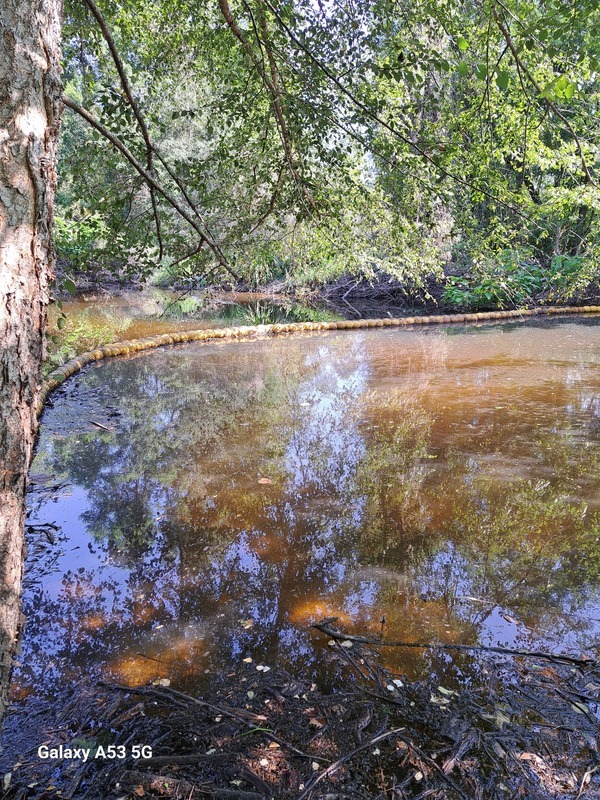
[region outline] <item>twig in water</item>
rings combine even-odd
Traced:
[[[351,641],[372,646],[403,647],[427,649],[441,649],[448,650],[493,652],[503,654],[534,658],[539,658],[556,662],[562,662],[584,666],[589,666],[597,663],[593,658],[577,658],[560,654],[555,654],[542,651],[530,651],[496,646],[456,644],[448,643],[420,643],[401,641],[386,641],[372,637],[358,636],[346,634],[334,628],[329,624],[336,619],[328,619],[322,622],[313,624],[313,627],[334,639]]]
[[[110,428],[102,424],[92,420],[91,419],[90,423],[95,426],[101,429],[109,432],[113,432],[113,429]]]

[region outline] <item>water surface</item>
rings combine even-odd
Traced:
[[[380,633],[395,640],[482,643],[595,655],[600,622],[600,326],[590,319],[411,331],[387,329],[325,333],[277,339],[165,348],[92,366],[70,383],[44,414],[30,494],[30,549],[26,578],[25,612],[28,620],[13,697],[55,692],[80,676],[96,674],[133,685],[163,677],[186,690],[197,690],[210,674],[233,670],[246,658],[320,676],[327,647],[310,623],[331,615],[352,631]],[[385,654],[391,667],[413,678],[436,672],[444,682],[467,680],[472,659],[427,651],[396,649]]]

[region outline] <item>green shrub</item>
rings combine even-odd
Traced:
[[[559,302],[567,300],[589,283],[591,279],[588,260],[582,256],[561,255],[553,257],[547,268],[532,260],[522,251],[504,250],[494,259],[486,258],[475,265],[471,274],[464,276],[451,276],[447,280],[442,300],[448,304],[469,309],[503,308],[543,301]]]
[[[229,304],[224,307],[220,315],[222,319],[236,321],[244,325],[275,324],[290,322],[311,322],[330,321],[341,319],[341,317],[325,309],[320,309],[310,306],[295,304],[278,304],[258,301],[250,304]]]
[[[99,243],[107,240],[108,232],[104,221],[99,213],[85,214],[81,219],[70,219],[57,215],[54,220],[54,227],[53,232],[57,255],[66,260],[74,269],[83,270],[87,268],[92,260]]]

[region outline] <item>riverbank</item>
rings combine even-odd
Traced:
[[[145,283],[134,278],[101,270],[95,273],[79,273],[74,279],[78,290],[84,292],[104,291],[114,293],[129,289],[143,290],[147,286],[213,299],[229,295],[233,302],[243,304],[255,301],[307,304],[337,312],[348,318],[379,317],[389,309],[391,316],[397,316],[398,312],[432,314],[438,312],[452,313],[509,309],[545,305],[583,305],[600,303],[600,281],[594,269],[581,257],[557,257],[544,267],[536,263],[507,258],[469,268],[462,264],[450,262],[417,282],[402,279],[378,270],[356,274],[345,273],[329,281],[306,280],[300,283],[290,276],[262,284],[241,283],[237,285],[227,282],[207,285],[203,280],[195,278],[181,280],[174,277],[156,282],[151,278]]]
[[[597,663],[533,655],[517,656],[479,651],[469,657],[470,682],[461,688],[447,688],[434,680],[410,682],[381,666],[378,649],[334,632],[326,656],[333,689],[324,693],[306,676],[292,676],[275,665],[257,664],[248,657],[199,698],[174,690],[165,679],[139,688],[86,682],[74,686],[57,704],[37,701],[14,735],[22,738],[22,750],[14,764],[4,763],[4,800],[46,800],[50,798],[198,798],[328,800],[365,800],[372,798],[526,798],[599,798],[597,709],[600,696],[600,670]]]
[[[97,280],[91,281],[83,274],[76,278],[77,292],[75,296],[66,293],[50,308],[48,354],[44,371],[45,375],[81,353],[117,341],[199,329],[261,325],[446,315],[551,307],[562,304],[571,307],[600,305],[600,285],[592,282],[572,293],[554,293],[543,287],[525,297],[519,292],[511,299],[497,294],[494,301],[484,302],[466,289],[455,286],[454,302],[448,301],[448,281],[469,281],[469,275],[451,275],[433,276],[421,287],[411,287],[383,275],[370,279],[345,276],[333,283],[315,287],[286,287],[284,282],[271,283],[255,290],[248,287],[179,285],[163,288],[129,279],[121,281],[108,273],[100,273]],[[568,302],[559,302],[560,298],[568,295]]]

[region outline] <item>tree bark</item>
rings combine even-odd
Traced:
[[[61,108],[60,53],[61,0],[1,0],[0,5],[0,720],[5,708],[13,656],[21,627],[20,605],[24,547],[25,494],[28,469],[32,455],[36,425],[36,408],[39,396],[41,363],[44,354],[46,311],[50,281],[53,271],[51,229],[56,182],[55,159]]]

